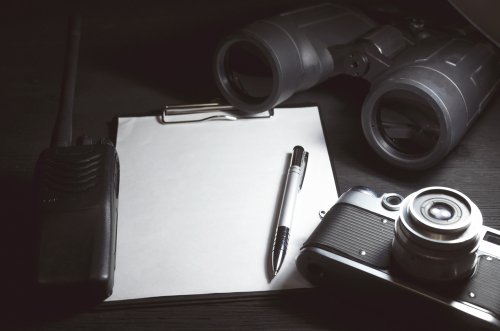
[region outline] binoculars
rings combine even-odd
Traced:
[[[495,47],[488,42],[445,33],[429,32],[423,29],[404,29],[391,25],[380,25],[360,12],[332,4],[324,4],[281,14],[273,18],[252,23],[226,38],[217,50],[215,61],[215,71],[217,84],[222,94],[230,104],[244,112],[255,113],[266,111],[282,103],[296,92],[308,89],[332,77],[343,74],[363,78],[372,84],[363,104],[361,116],[363,132],[369,144],[383,159],[397,166],[408,169],[426,169],[436,164],[455,147],[495,92],[500,76],[500,58]]]

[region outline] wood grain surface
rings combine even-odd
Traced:
[[[0,244],[2,310],[0,316],[0,330],[193,330],[206,329],[229,330],[307,330],[406,329],[411,328],[444,329],[457,327],[453,318],[435,319],[419,308],[386,303],[368,294],[318,289],[277,292],[167,298],[118,306],[103,305],[71,313],[61,313],[40,309],[32,304],[30,280],[33,251],[34,226],[31,213],[32,172],[39,153],[48,146],[56,113],[63,63],[68,15],[77,8],[83,15],[83,30],[75,106],[75,135],[107,136],[115,139],[116,116],[157,114],[165,104],[204,102],[220,96],[215,85],[212,72],[213,50],[222,38],[244,24],[311,2],[286,0],[260,1],[186,1],[97,1],[79,2],[50,1],[44,2],[28,1],[0,5],[0,112],[0,181],[2,190]],[[320,107],[326,138],[340,193],[355,185],[368,186],[379,192],[396,192],[406,195],[422,187],[438,185],[453,187],[465,193],[480,207],[487,225],[500,229],[500,97],[499,92],[456,149],[437,166],[429,170],[416,172],[397,169],[380,160],[369,147],[361,131],[360,106],[369,87],[367,83],[356,79],[339,78],[293,96],[286,104],[292,105],[314,103]],[[452,12],[445,2],[428,2],[410,8],[438,15]],[[374,2],[353,1],[370,9]]]

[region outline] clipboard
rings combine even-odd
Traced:
[[[268,119],[274,117],[274,109],[271,109],[262,113],[256,114],[245,114],[235,108],[234,106],[217,102],[201,104],[190,104],[169,106],[165,106],[160,117],[160,123],[167,125],[177,124],[192,123],[211,121],[219,121],[221,120],[232,121],[248,119]]]
[[[297,272],[294,260],[301,246],[320,221],[319,211],[329,209],[338,198],[336,186],[317,107],[275,109],[273,118],[254,120],[197,122],[172,125],[160,125],[156,117],[119,118],[117,146],[121,164],[120,200],[114,293],[107,301],[202,294],[252,292],[308,287],[312,286]],[[286,261],[276,278],[270,280],[270,251],[292,148],[300,143],[309,153],[308,171],[296,205]]]

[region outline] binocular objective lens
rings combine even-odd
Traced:
[[[414,156],[424,155],[430,152],[434,147],[438,141],[440,132],[439,121],[435,112],[431,105],[421,97],[411,92],[398,90],[392,91],[382,96],[377,103],[377,125],[385,142],[398,152]]]
[[[272,69],[263,51],[251,43],[246,41],[238,41],[231,45],[227,50],[224,61],[224,65],[227,77],[231,87],[241,98],[250,101],[258,102],[263,100],[271,94],[273,83],[273,74]]]

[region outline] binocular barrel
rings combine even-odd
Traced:
[[[224,40],[216,54],[215,70],[218,87],[227,101],[240,110],[252,113],[269,110],[287,99],[295,93],[309,88],[331,77],[334,72],[334,62],[328,50],[328,46],[350,43],[377,26],[366,16],[348,9],[328,4],[324,4],[282,14],[271,19],[258,21],[247,26]]]
[[[364,102],[362,109],[362,125],[365,136],[372,148],[385,160],[400,167],[412,169],[424,169],[435,165],[457,145],[472,123],[485,107],[489,99],[495,91],[500,77],[500,61],[492,45],[461,39],[446,39],[422,41],[418,46],[408,48],[401,54],[388,70],[372,82],[371,89]]]
[[[295,93],[309,88],[331,77],[342,74],[366,78],[371,84],[371,88],[362,108],[362,127],[368,143],[385,160],[399,167],[410,169],[424,169],[433,166],[455,147],[496,90],[500,77],[500,59],[497,51],[491,44],[464,39],[424,34],[411,40],[398,28],[388,25],[379,26],[364,14],[332,4],[324,4],[282,14],[267,20],[258,21],[245,27],[225,40],[217,50],[215,67],[216,79],[220,91],[230,104],[243,111],[253,113],[266,111],[280,104]]]

